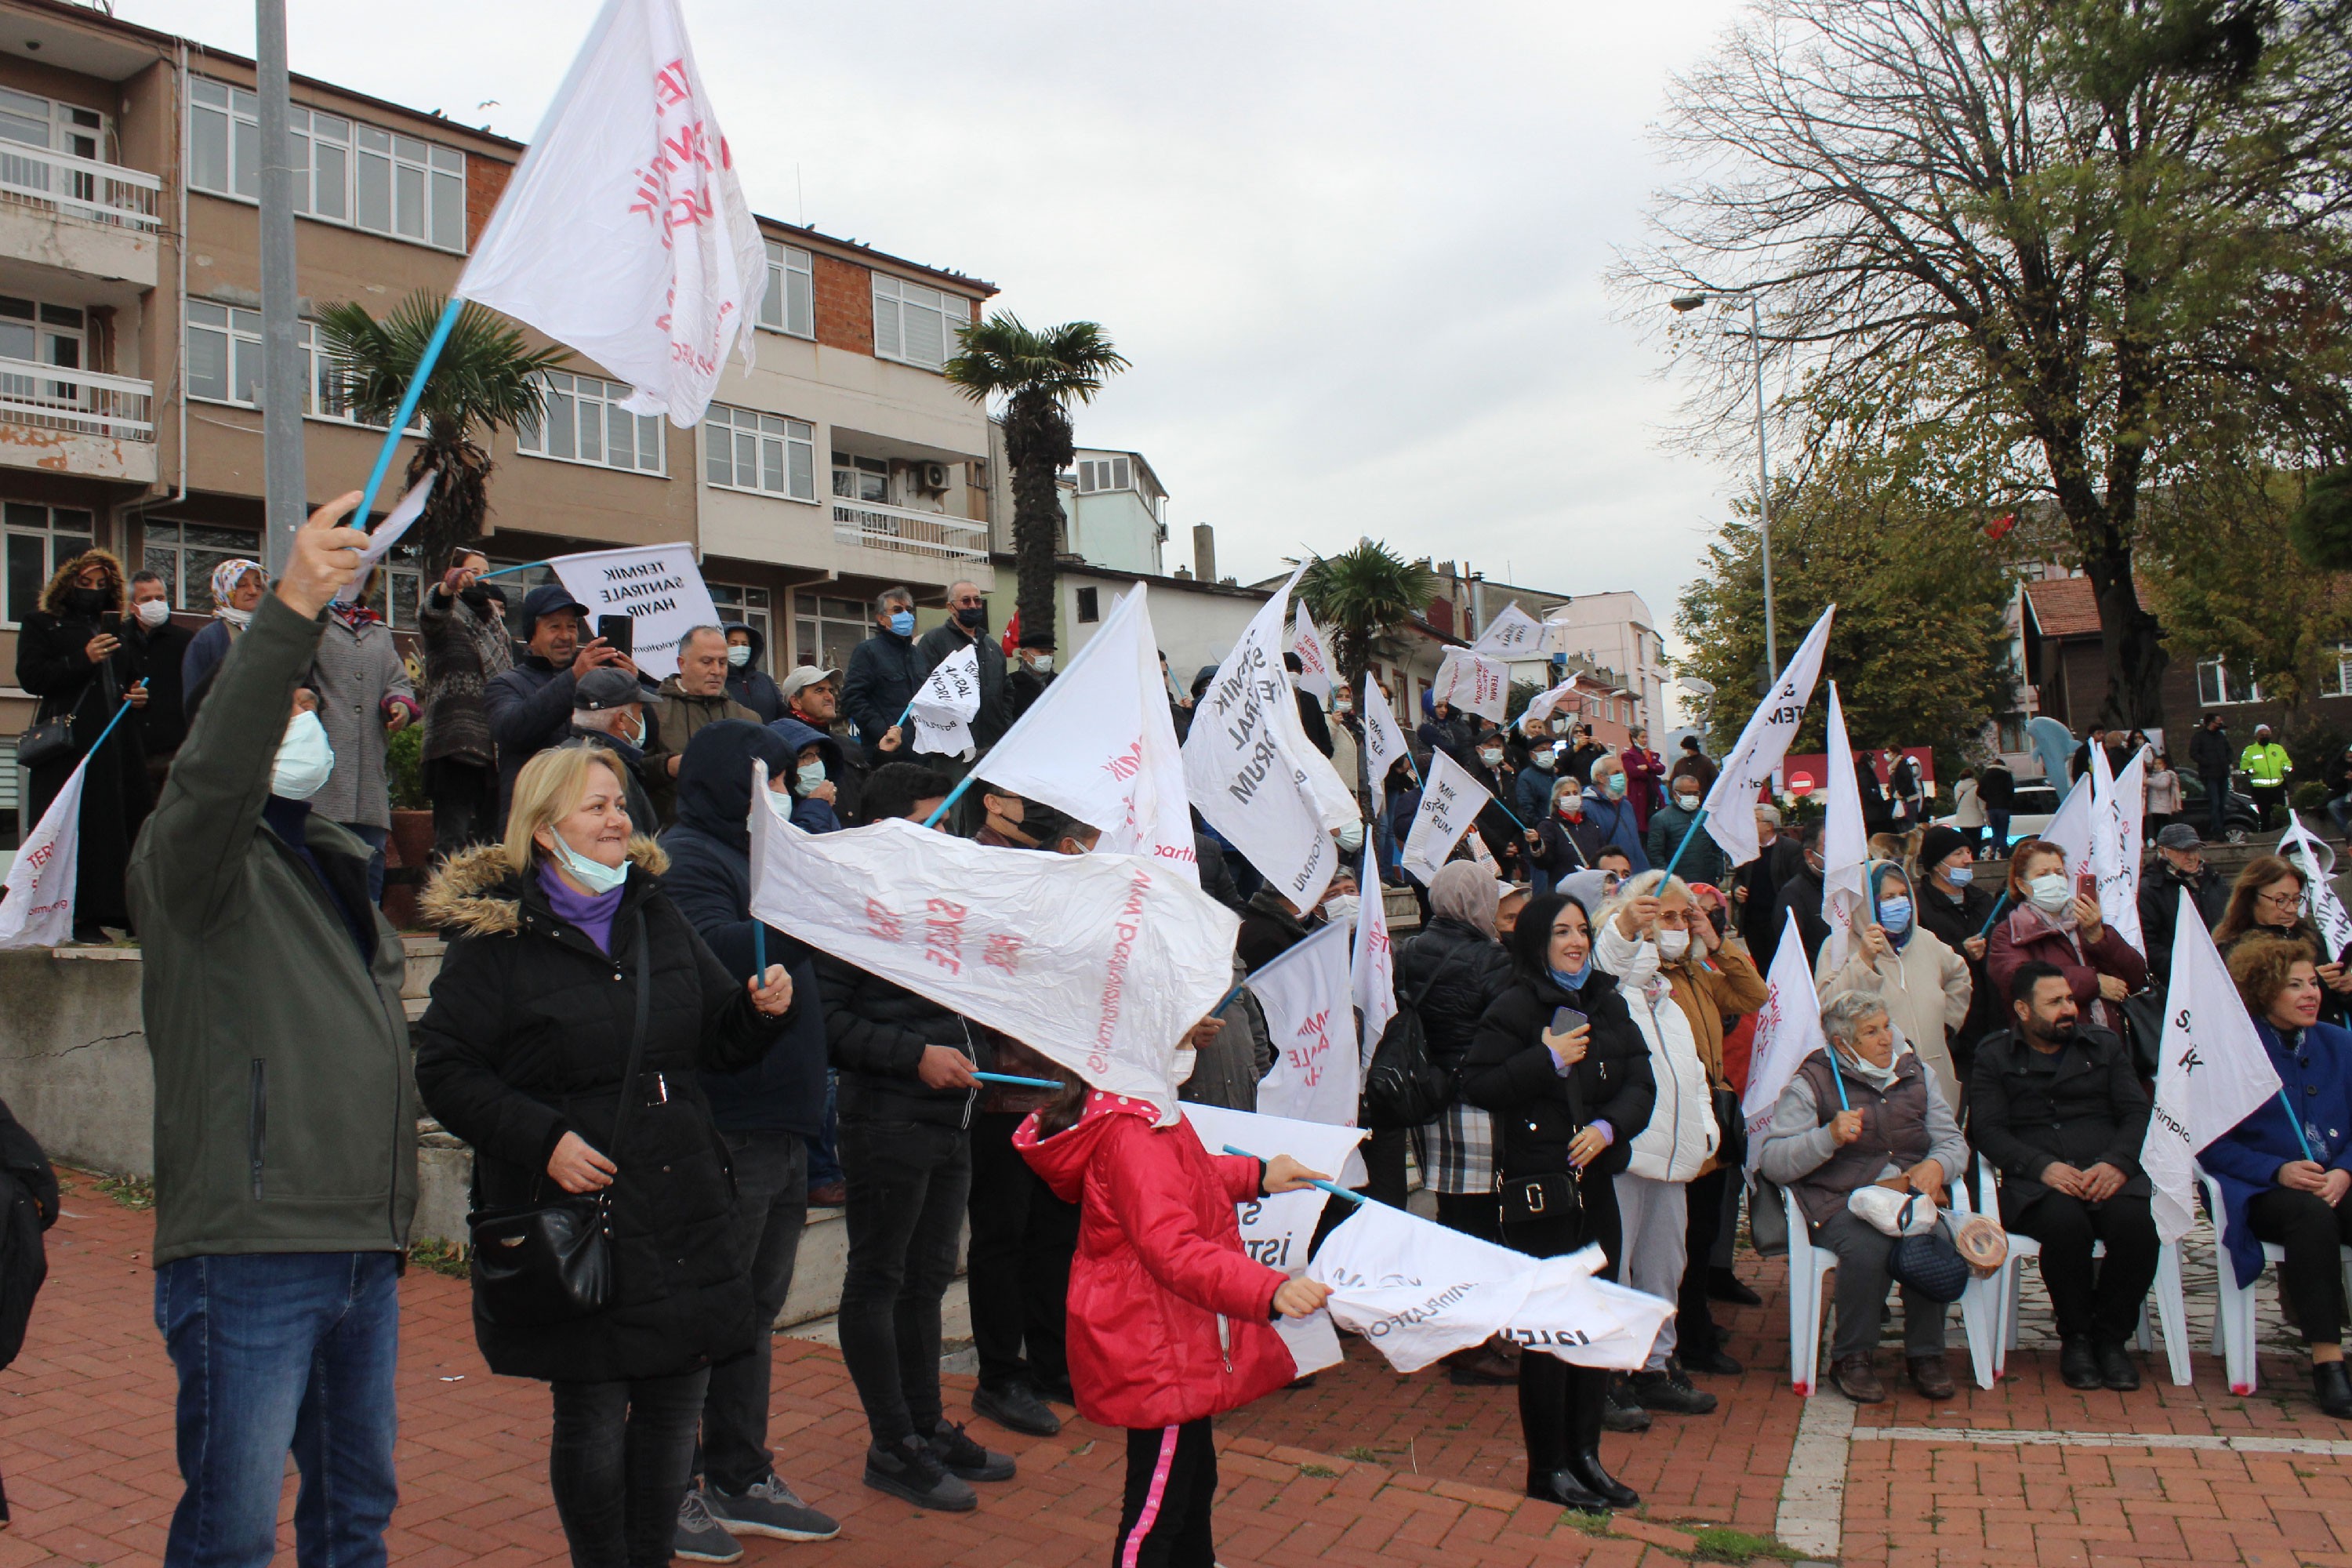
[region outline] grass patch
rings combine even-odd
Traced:
[[[1378,1451],[1368,1446],[1359,1445],[1341,1449],[1339,1456],[1354,1462],[1364,1463],[1377,1462],[1379,1457]]]
[[[1611,1519],[1607,1513],[1571,1510],[1564,1510],[1560,1520],[1561,1523],[1582,1533],[1594,1536],[1605,1536],[1611,1533]]]
[[[156,1202],[152,1183],[143,1178],[110,1175],[100,1178],[96,1184],[99,1191],[125,1208],[140,1211],[151,1210]]]
[[[414,1265],[447,1278],[467,1279],[470,1272],[466,1248],[438,1237],[418,1240],[409,1248],[409,1258]]]
[[[1692,1554],[1694,1561],[1739,1564],[1761,1558],[1793,1563],[1801,1553],[1772,1537],[1758,1535],[1721,1526],[1706,1526],[1693,1531],[1696,1543]]]
[[[1303,1463],[1298,1466],[1299,1472],[1305,1476],[1321,1479],[1329,1479],[1336,1478],[1339,1472],[1330,1468],[1317,1463]]]

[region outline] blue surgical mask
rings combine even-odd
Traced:
[[[1579,971],[1570,973],[1562,972],[1554,968],[1549,970],[1550,976],[1556,984],[1566,990],[1579,991],[1591,973],[1591,962],[1589,955],[1585,963]]]
[[[915,615],[909,610],[901,610],[893,613],[889,618],[889,629],[898,636],[910,636],[915,628]]]
[[[1608,775],[1606,792],[1612,798],[1624,796],[1627,785],[1625,776],[1621,773]]]
[[[1913,903],[1908,898],[1887,898],[1880,902],[1878,913],[1878,924],[1891,935],[1899,935],[1908,931],[1913,918]]]
[[[1973,883],[1973,867],[1964,867],[1947,868],[1945,875],[1948,880],[1956,888],[1966,888]]]
[[[554,856],[560,865],[593,895],[603,895],[622,885],[628,874],[628,863],[625,858],[618,867],[609,867],[576,854],[551,826]]]
[[[825,765],[820,761],[798,767],[796,774],[800,794],[805,795],[824,782],[826,775]]]

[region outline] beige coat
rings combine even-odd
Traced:
[[[1956,1109],[1961,1105],[1960,1088],[1948,1043],[1948,1031],[1958,1029],[1969,1014],[1972,985],[1966,961],[1928,930],[1916,927],[1907,944],[1872,962],[1859,930],[1853,935],[1846,962],[1841,968],[1832,969],[1830,945],[1823,944],[1815,980],[1823,1001],[1843,991],[1859,990],[1877,994],[1885,1005],[1890,1020],[1934,1075],[1946,1104]]]

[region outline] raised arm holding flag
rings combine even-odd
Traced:
[[[1736,868],[1756,858],[1759,851],[1753,808],[1778,770],[1794,739],[1822,668],[1836,605],[1825,609],[1748,723],[1705,799],[1691,835],[1704,827]],[[1682,851],[1678,846],[1665,870],[1671,875]]]

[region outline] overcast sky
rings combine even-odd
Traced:
[[[771,0],[685,0],[700,64],[756,210],[997,283],[1000,306],[1034,323],[1095,319],[1135,364],[1078,418],[1079,443],[1144,452],[1172,495],[1170,567],[1190,561],[1190,525],[1214,522],[1223,573],[1261,576],[1286,554],[1346,548],[1365,532],[1410,555],[1464,560],[1494,577],[1570,593],[1633,588],[1670,634],[1675,601],[1740,472],[1667,452],[1660,438],[1676,401],[1655,351],[1613,314],[1601,281],[1613,246],[1637,240],[1644,198],[1664,177],[1643,134],[1662,111],[1667,75],[1704,56],[1736,8],[1728,0],[1659,0],[1627,7],[1507,0],[1470,5],[1195,1],[1181,5],[913,3],[804,6]],[[299,71],[527,140],[594,11],[588,0],[289,0],[291,63]],[[252,0],[119,0],[122,17],[250,54]]]

